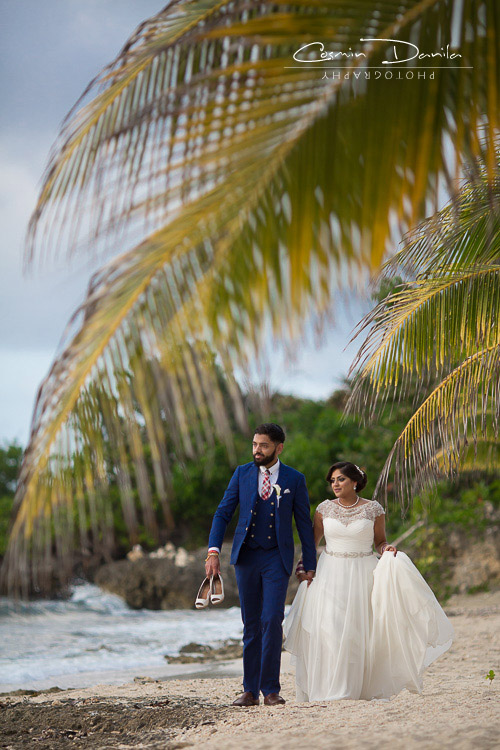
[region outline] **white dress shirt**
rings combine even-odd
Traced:
[[[259,466],[258,485],[258,489],[259,495],[261,495],[263,486],[264,475],[267,468],[270,473],[270,482],[271,486],[277,482],[279,471],[280,465],[280,461],[278,458],[276,462],[271,467]],[[217,547],[209,547],[208,552],[214,551],[220,553],[220,549]]]
[[[267,467],[270,473],[270,482],[271,486],[277,482],[279,472],[280,464],[279,458],[271,467],[260,466],[259,468],[258,489],[259,495],[262,495],[262,492],[264,477]]]

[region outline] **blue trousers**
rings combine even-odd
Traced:
[[[243,544],[235,568],[244,628],[243,637],[243,667],[244,673],[243,686],[245,691],[250,691],[256,699],[262,690],[263,695],[280,692],[279,676],[280,672],[282,641],[282,624],[284,617],[284,608],[289,576],[284,567],[278,547],[266,550],[262,548],[252,549]]]

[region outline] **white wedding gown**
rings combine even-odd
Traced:
[[[296,669],[296,696],[299,701],[346,699],[387,699],[406,688],[413,692],[421,692],[424,669],[452,645],[453,628],[428,585],[405,553],[385,552],[379,561],[373,552],[375,518],[385,511],[375,500],[349,509],[341,508],[335,500],[325,500],[317,508],[323,517],[326,548],[319,557],[316,576],[309,587],[305,581],[301,583],[284,623],[285,649],[291,653]]]

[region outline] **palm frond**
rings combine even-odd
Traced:
[[[460,474],[468,474],[482,478],[487,474],[494,476],[498,474],[498,468],[500,464],[500,443],[493,437],[483,438],[478,435],[476,441],[466,447],[461,457],[459,466]],[[444,476],[445,473],[446,452],[441,450],[436,453],[434,458]]]
[[[389,278],[397,273],[409,278],[447,273],[453,274],[476,265],[498,262],[500,255],[500,175],[498,165],[500,161],[500,147],[498,137],[495,141],[496,161],[493,179],[488,180],[488,166],[482,158],[465,167],[468,173],[453,199],[438,213],[423,221],[405,237],[403,248],[385,263],[381,271],[382,277]]]
[[[386,401],[390,393],[396,392],[399,399],[405,399],[410,389],[414,389],[416,376],[422,389],[416,389],[416,396],[434,378],[438,378],[471,352],[500,342],[500,265],[472,266],[460,273],[447,273],[447,269],[442,269],[432,277],[421,277],[418,281],[406,283],[401,291],[395,291],[368,313],[358,327],[355,336],[359,335],[369,327],[369,332],[350,369],[359,368],[346,409],[346,414],[359,411],[367,421],[372,418],[381,398]]]
[[[53,367],[39,390],[16,499],[16,514],[3,572],[9,587],[45,586],[54,572],[67,577],[77,530],[81,545],[106,550],[112,542],[107,486],[114,471],[132,538],[140,521],[133,497],[137,492],[144,522],[153,533],[156,524],[143,444],[150,443],[156,491],[168,526],[169,443],[177,446],[179,456],[199,450],[215,433],[230,441],[228,397],[241,425],[246,414],[232,371],[259,353],[259,341],[271,325],[276,336],[294,335],[308,317],[328,309],[333,291],[348,272],[354,277],[381,264],[395,225],[412,226],[423,214],[440,178],[451,182],[445,144],[451,138],[457,153],[456,170],[467,156],[481,153],[483,136],[488,159],[497,127],[494,88],[500,57],[489,36],[500,20],[482,0],[457,15],[456,4],[443,0],[372,4],[299,1],[291,6],[285,3],[174,2],[139,28],[110,66],[95,78],[66,120],[51,155],[28,234],[26,262],[89,247],[96,254],[122,252],[92,278],[84,305],[74,315]],[[387,53],[386,43],[365,42],[365,58],[350,59],[339,76],[325,81],[312,66],[290,69],[296,49],[321,35],[335,53],[358,46],[360,38],[385,40],[395,34],[433,51],[458,30],[462,66],[436,68],[432,78],[406,77],[386,84],[369,72]]]
[[[455,477],[459,471],[470,440],[475,445],[478,439],[494,439],[498,444],[498,433],[500,409],[500,344],[486,348],[469,357],[449,374],[430,394],[411,418],[392,448],[376,486],[374,496],[386,499],[390,471],[394,466],[394,483],[397,496],[405,499],[405,508],[409,507],[414,493],[435,484],[436,478],[442,476]]]
[[[290,154],[288,172],[299,189],[299,206],[289,195],[289,213],[301,217],[301,205],[324,201],[327,227],[336,225],[336,253],[354,250],[378,267],[390,236],[390,214],[404,226],[423,217],[425,199],[436,195],[435,184],[441,174],[453,188],[445,148],[446,135],[455,143],[457,172],[464,159],[481,151],[480,138],[486,121],[487,154],[492,152],[491,134],[497,131],[497,106],[492,96],[500,64],[498,50],[490,43],[499,19],[486,0],[470,5],[459,14],[458,2],[447,0],[403,0],[397,5],[380,3],[376,9],[362,1],[348,4],[335,0],[320,4],[305,0],[293,4],[264,2],[235,3],[175,2],[138,28],[114,61],[93,80],[67,119],[52,152],[28,234],[27,261],[39,250],[42,257],[63,247],[69,252],[90,241],[95,253],[97,239],[109,249],[165,225],[179,209],[216,184],[225,184],[251,163],[256,171],[285,142]],[[445,40],[457,37],[461,67],[436,67],[425,80],[403,65],[401,78],[385,84],[367,67],[379,65],[391,45],[359,40],[391,38],[396,32],[401,40],[414,42],[421,50],[439,49]],[[292,56],[297,49],[319,37],[335,53],[361,49],[366,56],[350,59],[334,81],[324,80],[313,65],[296,66]]]
[[[491,381],[500,342],[500,207],[499,178],[488,184],[488,168],[483,159],[477,159],[470,170],[476,177],[466,179],[455,199],[406,237],[403,249],[383,267],[381,277],[387,282],[397,269],[409,278],[381,301],[358,325],[354,337],[368,331],[350,371],[357,369],[345,413],[359,412],[365,422],[373,419],[379,407],[390,398],[400,400],[411,395],[417,409],[390,454],[376,490],[385,494],[389,473],[394,465],[396,490],[406,505],[410,504],[413,491],[443,475],[454,476],[464,467],[464,452],[470,438],[476,451],[478,439],[486,439],[487,412],[497,440],[498,407],[497,384]],[[499,173],[498,162],[493,171]]]
[[[246,428],[246,413],[221,340],[219,344],[220,358],[214,359],[197,284],[208,268],[213,268],[208,243],[188,250],[190,215],[182,217],[187,226],[179,226],[180,219],[165,229],[161,241],[176,248],[169,254],[157,235],[149,243],[112,262],[91,280],[87,299],[68,327],[72,334],[38,393],[29,446],[23,463],[16,496],[15,519],[3,569],[4,580],[10,590],[31,585],[50,590],[55,568],[64,581],[72,562],[66,545],[58,544],[55,559],[47,554],[43,568],[38,565],[37,550],[29,541],[36,529],[37,538],[51,539],[52,517],[62,518],[65,507],[71,516],[72,497],[77,496],[81,547],[102,553],[110,547],[111,534],[109,508],[103,500],[113,467],[118,467],[118,481],[126,520],[132,539],[137,533],[138,521],[133,498],[135,490],[142,505],[142,522],[155,535],[157,522],[152,510],[152,493],[143,449],[146,441],[151,449],[155,490],[162,507],[165,525],[171,525],[168,484],[170,458],[166,446],[173,441],[179,457],[194,454],[212,441],[214,433],[232,450],[231,430],[220,382],[222,373],[240,428]],[[180,235],[184,240],[180,250],[174,242]],[[89,523],[91,534],[82,533]],[[143,424],[147,440],[142,437]]]
[[[216,364],[224,374],[240,426],[245,427],[245,413],[238,388],[232,377],[235,355],[240,365],[246,361],[240,338],[249,343],[254,332],[264,328],[269,317],[276,326],[281,319],[263,311],[261,318],[250,319],[232,307],[239,299],[236,276],[229,295],[223,271],[235,242],[240,242],[246,272],[258,276],[263,257],[243,242],[247,235],[239,235],[243,212],[255,208],[244,189],[249,185],[243,174],[239,187],[234,185],[230,200],[220,203],[220,188],[214,189],[139,247],[113,261],[91,279],[87,299],[68,326],[71,336],[38,394],[29,448],[19,480],[15,521],[3,571],[10,591],[27,585],[28,559],[37,551],[26,542],[34,532],[41,509],[51,507],[47,518],[67,506],[78,487],[80,527],[85,527],[89,517],[92,530],[92,549],[104,551],[111,537],[106,504],[101,502],[111,467],[119,465],[119,485],[123,495],[124,515],[132,538],[137,532],[137,517],[131,500],[133,482],[141,502],[144,523],[152,533],[156,531],[142,441],[137,422],[143,421],[152,451],[156,488],[168,526],[168,494],[162,478],[168,465],[165,431],[176,436],[179,455],[194,454],[192,438],[197,436],[197,450],[212,439],[213,430],[231,447],[231,431],[216,374]],[[214,239],[209,241],[193,218],[210,200],[220,210],[212,210]],[[30,572],[31,580],[44,589],[51,583],[47,561],[43,575],[36,565]],[[280,284],[284,293],[294,284],[293,267],[283,261]],[[221,326],[214,314],[225,312],[222,302],[234,315],[231,328]],[[71,558],[58,560],[57,573],[67,577]],[[257,292],[266,300],[270,291],[263,283]],[[274,202],[278,194],[263,197],[263,207]],[[54,476],[60,484],[57,495],[51,491]],[[264,171],[258,177],[267,188],[270,184]],[[67,546],[59,545],[57,555],[67,555]],[[214,360],[213,347],[217,343],[218,359]],[[296,297],[296,315],[302,307]],[[74,474],[66,469],[74,463]],[[105,460],[106,447],[112,454]],[[21,555],[28,557],[20,566]],[[88,537],[83,548],[91,545]],[[255,189],[250,196],[261,195]],[[37,536],[47,536],[38,529]]]

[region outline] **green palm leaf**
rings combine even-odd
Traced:
[[[461,358],[481,347],[500,342],[498,322],[500,315],[500,265],[492,264],[487,266],[473,266],[460,273],[446,273],[447,269],[440,269],[439,275],[421,278],[417,281],[407,283],[401,291],[394,292],[365,317],[356,332],[356,336],[370,326],[370,331],[358,353],[351,369],[360,366],[360,371],[346,408],[348,412],[359,410],[372,415],[380,398],[386,400],[393,387],[398,389],[400,399],[413,386],[415,374],[423,389],[431,377],[439,377]]]
[[[437,476],[445,474],[453,478],[459,473],[469,437],[476,443],[478,433],[485,440],[493,429],[494,438],[498,443],[498,415],[500,411],[500,395],[497,387],[500,377],[500,343],[489,347],[469,357],[449,374],[430,394],[411,418],[390,452],[375,489],[375,495],[386,496],[389,473],[393,463],[395,468],[394,480],[398,496],[405,499],[405,508],[409,507],[413,493],[434,484]]]
[[[66,120],[51,155],[28,234],[26,262],[90,248],[94,254],[121,252],[91,279],[86,301],[74,316],[53,367],[40,388],[16,499],[16,514],[3,574],[9,588],[47,586],[54,569],[53,538],[60,577],[68,577],[74,535],[78,526],[81,545],[104,551],[111,543],[109,504],[105,500],[110,473],[116,470],[127,524],[133,538],[139,522],[133,496],[137,491],[145,524],[154,532],[156,524],[143,446],[151,446],[153,473],[166,524],[172,523],[168,505],[169,454],[164,445],[172,440],[178,456],[199,451],[215,432],[230,444],[229,410],[234,411],[241,426],[245,423],[244,403],[231,373],[261,353],[259,343],[270,329],[279,337],[296,335],[311,314],[320,315],[331,307],[333,292],[346,281],[380,265],[396,228],[411,226],[425,214],[426,202],[436,199],[439,178],[454,183],[445,146],[449,138],[456,150],[455,176],[466,157],[484,152],[490,166],[497,126],[496,84],[500,57],[491,36],[499,23],[497,9],[486,1],[469,4],[458,14],[458,4],[443,0],[372,4],[304,1],[295,4],[175,2],[139,27],[118,56],[90,85]],[[462,66],[435,68],[433,78],[381,82],[367,67],[379,65],[387,52],[385,43],[365,42],[365,58],[349,59],[341,76],[325,81],[313,67],[290,68],[295,50],[321,36],[334,52],[360,47],[359,38],[390,39],[394,34],[432,51],[456,34]],[[494,172],[488,166],[486,180],[491,184]]]
[[[414,491],[423,488],[438,476],[456,477],[470,463],[469,440],[477,453],[478,441],[498,441],[498,360],[500,345],[500,241],[500,180],[488,184],[486,164],[478,162],[473,174],[466,179],[456,200],[409,235],[402,250],[384,266],[383,275],[389,279],[396,270],[417,274],[416,280],[403,283],[378,304],[359,324],[354,336],[369,331],[350,370],[359,366],[345,413],[359,411],[367,421],[374,418],[377,407],[391,396],[401,399],[412,392],[418,408],[391,451],[375,491],[385,496],[390,472],[394,468],[396,493],[409,505]],[[490,467],[497,452],[492,452]]]
[[[446,271],[451,274],[475,265],[498,261],[500,242],[500,226],[497,218],[500,211],[500,177],[496,171],[492,180],[487,179],[487,169],[485,163],[479,160],[470,168],[470,173],[454,199],[437,214],[422,222],[406,237],[403,249],[389,259],[383,268],[383,275],[389,277],[397,273],[402,273],[408,277],[432,275]]]

